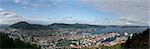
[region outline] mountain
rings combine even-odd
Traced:
[[[20,22],[13,24],[9,26],[10,28],[23,29],[47,29],[56,28],[54,29],[59,28],[94,28],[103,27],[101,26],[96,25],[82,24],[72,24],[58,23],[54,23],[49,25],[45,25],[35,24],[31,24],[24,21],[23,21],[21,22]]]
[[[59,23],[54,23],[50,25],[47,25],[52,28],[94,28],[103,27],[101,26],[95,25],[83,24],[71,24]]]
[[[10,28],[23,29],[46,29],[46,27],[42,25],[36,24],[30,24],[24,21],[20,22],[13,24],[9,26]]]
[[[103,28],[104,30],[105,28],[110,28],[109,30],[112,30],[114,29],[117,28],[117,31],[118,29],[121,29],[121,28],[124,29],[124,28],[140,28],[140,27],[143,27],[143,26],[104,26],[104,25],[90,25],[90,24],[78,24],[77,22],[76,24],[66,24],[66,23],[54,23],[49,25],[31,24],[24,21],[16,23],[9,26],[10,28],[16,28],[16,29],[59,29],[59,28],[72,28],[72,29],[76,29],[76,28],[98,28],[99,29]],[[106,31],[108,31],[107,29]],[[146,27],[144,26],[144,27]]]

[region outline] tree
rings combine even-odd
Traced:
[[[138,49],[149,49],[149,36],[150,30],[148,29],[143,32],[138,34],[137,33],[133,35],[132,39],[130,39],[130,36],[124,45],[124,48],[127,49],[125,48]]]
[[[7,34],[4,34],[0,33],[0,49],[14,49],[15,48],[20,49],[24,48],[25,49],[40,49],[40,48],[36,46],[38,45],[34,44],[26,43],[18,39],[14,40],[8,37]]]

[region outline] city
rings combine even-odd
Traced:
[[[150,30],[150,1],[148,0],[0,0],[0,49],[150,49],[150,44],[149,40],[150,34],[149,36]]]
[[[12,38],[14,40],[18,40],[18,39],[24,42],[30,43],[31,44],[35,44],[42,49],[60,48],[82,48],[80,49],[85,48],[101,48],[101,46],[106,46],[110,47],[116,45],[125,43],[127,40],[129,36],[131,39],[134,33],[131,33],[125,32],[122,34],[121,34],[118,32],[111,32],[95,34],[94,32],[98,29],[101,29],[106,27],[101,27],[103,28],[96,26],[98,27],[92,27],[95,25],[86,25],[89,26],[90,27],[81,28],[82,27],[80,26],[85,25],[86,24],[79,24],[82,25],[74,28],[73,25],[74,24],[66,24],[68,25],[60,24],[58,25],[58,24],[52,24],[51,28],[50,26],[51,29],[42,29],[44,28],[36,29],[37,28],[31,29],[26,29],[23,27],[29,28],[35,25],[36,24],[30,24],[26,22],[22,21],[24,22],[19,22],[10,26],[9,27],[9,28],[2,30],[0,31],[6,32],[3,34],[8,34],[9,38]],[[73,26],[71,28],[66,26],[68,26],[71,25]],[[58,26],[62,26],[62,25],[66,27],[65,28],[61,27]],[[52,27],[52,26],[56,26],[57,25],[57,27],[59,28]],[[25,27],[29,25],[30,25],[32,26],[29,27]],[[36,27],[41,27],[40,25]],[[147,28],[146,26],[143,28]],[[22,26],[19,26],[20,25]],[[142,26],[141,27],[142,29]]]
[[[13,40],[18,39],[19,39],[23,41],[28,42],[39,45],[40,46],[43,48],[52,48],[67,47],[75,48],[90,47],[97,47],[101,45],[108,46],[112,46],[118,44],[124,43],[127,39],[129,35],[127,34],[129,33],[125,33],[125,35],[121,36],[120,35],[120,34],[115,32],[103,34],[90,35],[90,33],[78,33],[78,34],[75,32],[69,31],[71,32],[65,32],[67,33],[63,32],[59,32],[64,34],[57,34],[56,32],[56,35],[49,35],[51,36],[47,35],[43,35],[32,32],[28,31],[24,32],[20,32],[16,30],[13,30],[11,31],[6,32],[9,34],[9,37],[15,39]],[[43,34],[45,33],[43,32],[42,32]],[[54,31],[53,33],[55,33]],[[34,34],[31,34],[32,33]],[[115,39],[112,39],[113,38]]]

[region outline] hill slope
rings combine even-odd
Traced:
[[[9,26],[10,28],[23,29],[45,29],[48,28],[42,25],[34,24],[30,24],[24,21],[23,21],[21,22],[20,22],[13,24]]]
[[[136,34],[135,33],[131,39],[129,38],[131,37],[129,37],[124,46],[125,48],[138,49],[149,49],[149,36],[150,30],[148,29],[146,30],[142,33]]]
[[[9,38],[7,34],[2,34],[4,33],[0,32],[0,49],[40,49],[40,47],[39,47],[35,44],[26,43],[18,39],[16,40],[12,40],[14,39]]]

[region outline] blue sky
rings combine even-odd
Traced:
[[[148,19],[149,19],[148,10],[149,5],[148,4],[147,0],[140,1],[140,0],[133,1],[125,0],[119,1],[121,0],[112,0],[108,1],[102,0],[92,0],[94,1],[88,0],[0,0],[0,14],[1,12],[0,19],[0,24],[12,24],[21,21],[26,21],[30,23],[43,24],[60,23],[72,23],[70,24],[77,23],[87,24],[104,25],[147,25],[149,24]]]

